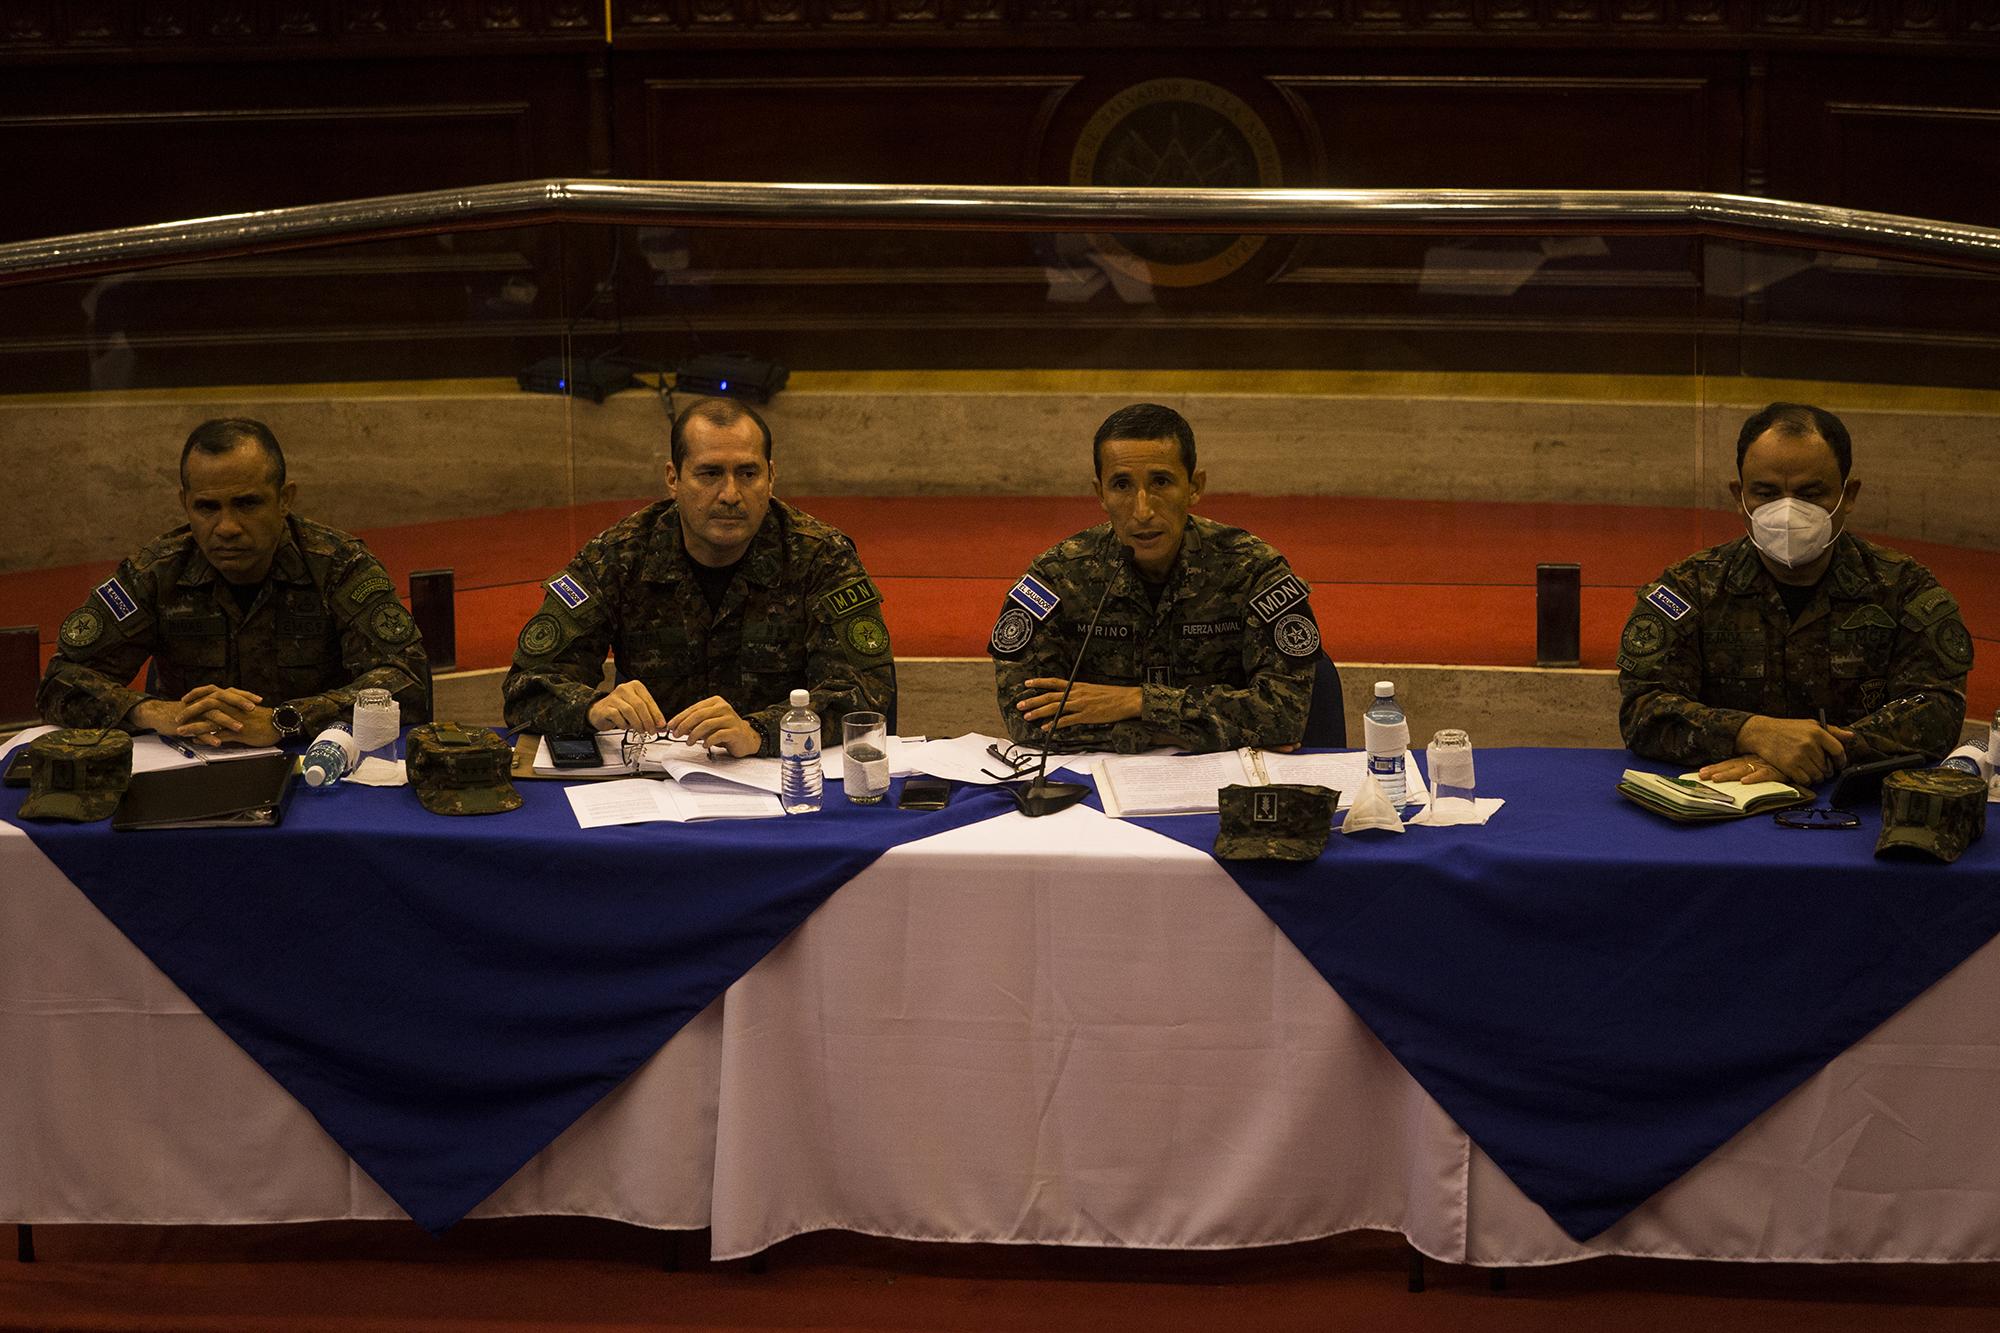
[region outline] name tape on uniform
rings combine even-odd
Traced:
[[[1309,590],[1295,575],[1286,574],[1252,596],[1250,600],[1253,609],[1265,623],[1271,623],[1287,610],[1308,598]]]
[[[1668,616],[1670,620],[1677,621],[1685,617],[1692,609],[1691,604],[1663,584],[1655,586],[1643,599]]]
[[[821,597],[821,605],[828,619],[837,620],[853,614],[866,607],[881,602],[881,597],[868,578],[863,577],[833,590]]]
[[[1046,620],[1059,606],[1060,598],[1031,575],[1026,575],[1010,590],[1009,598],[1025,609],[1038,621]]]
[[[122,586],[116,577],[112,577],[94,589],[118,621],[122,622],[138,612],[137,603]]]
[[[565,574],[554,579],[547,585],[550,592],[559,598],[573,612],[590,599],[590,595],[573,576]]]
[[[1201,622],[1184,622],[1179,627],[1180,636],[1184,638],[1202,638],[1243,633],[1243,621],[1233,619],[1228,620]]]

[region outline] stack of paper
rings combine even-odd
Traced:
[[[1219,789],[1231,785],[1261,786],[1275,783],[1325,786],[1340,793],[1340,808],[1350,808],[1366,774],[1366,753],[1292,754],[1253,749],[1198,755],[1110,756],[1097,763],[1097,787],[1107,814],[1116,817],[1213,813],[1219,809]],[[1404,805],[1425,805],[1430,794],[1414,761],[1406,752],[1407,793]]]
[[[649,822],[690,822],[699,820],[773,817],[785,813],[777,795],[728,782],[698,788],[651,778],[634,778],[600,783],[580,783],[564,789],[581,828]]]

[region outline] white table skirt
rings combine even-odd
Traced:
[[[537,1157],[473,1216],[576,1213],[674,1229],[713,1226],[714,1255],[733,1258],[818,1227],[932,1240],[1218,1248],[1298,1241],[1364,1227],[1399,1231],[1433,1258],[1519,1266],[1604,1254],[1768,1260],[1991,1260],[2000,1256],[2000,1140],[1990,1125],[2000,1086],[2000,947],[1988,947],[1675,1184],[1587,1247],[1572,1242],[1468,1140],[1210,858],[1145,830],[1078,810],[1030,824],[1014,815],[897,848],[851,883],[623,1086]],[[304,1111],[186,1001],[14,827],[0,825],[0,1219],[39,1222],[229,1223],[401,1216]]]

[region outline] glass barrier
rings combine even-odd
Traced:
[[[1736,427],[1772,399],[1814,401],[1846,416],[1855,434],[1861,529],[1926,560],[1960,596],[1982,653],[2000,664],[2000,554],[1990,503],[1997,478],[1994,277],[1923,263],[1673,234],[1400,235],[855,227],[617,225],[569,222],[339,245],[0,288],[0,421],[20,493],[0,556],[6,624],[36,624],[46,659],[65,616],[119,561],[180,520],[174,469],[188,430],[216,415],[267,420],[285,446],[301,515],[363,536],[404,591],[415,570],[454,571],[457,671],[485,673],[497,722],[497,678],[550,579],[589,537],[664,495],[670,421],[689,404],[692,362],[789,372],[768,406],[778,495],[850,533],[880,590],[898,659],[982,659],[1006,592],[1038,552],[1104,517],[1092,490],[1091,434],[1112,409],[1143,400],[1174,406],[1192,424],[1205,483],[1194,512],[1263,535],[1308,583],[1326,650],[1358,681],[1386,663],[1529,669],[1537,664],[1537,566],[1579,565],[1581,668],[1611,671],[1634,593],[1675,559],[1743,532],[1730,497]],[[995,729],[987,697],[904,717],[904,730]],[[1974,675],[1973,717],[2000,702],[2000,665]]]

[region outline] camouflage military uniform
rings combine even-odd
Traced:
[[[626,518],[589,542],[561,575],[549,581],[542,608],[523,626],[504,692],[507,725],[558,736],[589,734],[588,708],[599,698],[604,656],[612,651],[619,681],[642,680],[667,718],[709,696],[720,695],[760,734],[760,754],[775,755],[779,721],[793,688],[809,688],[823,721],[823,743],[839,744],[841,717],[853,710],[891,711],[895,691],[892,652],[876,592],[846,535],[782,502],[774,501],[714,613],[694,576],[674,504],[664,500]]]
[[[1751,715],[1824,721],[1857,733],[1847,748],[1850,762],[1918,752],[1940,759],[1957,743],[1965,708],[1964,689],[1974,650],[1955,601],[1921,563],[1844,533],[1836,539],[1830,566],[1796,621],[1790,619],[1775,583],[1747,536],[1691,556],[1642,589],[1623,633],[1619,657],[1622,737],[1641,756],[1692,765],[1734,757],[1737,732]]]
[[[1142,752],[1169,736],[1191,751],[1294,744],[1303,736],[1321,643],[1307,598],[1310,591],[1273,547],[1242,530],[1191,515],[1177,561],[1155,607],[1130,555],[1106,522],[1066,540],[1038,556],[1005,602],[990,641],[1002,714],[1011,736],[1022,744],[1039,743],[1046,723],[1026,721],[1017,709],[1031,678],[1066,679],[1100,594],[1106,600],[1079,678],[1095,683],[1142,686],[1144,711],[1137,719],[1060,729],[1056,740],[1062,748]]]
[[[244,689],[261,696],[266,707],[289,702],[298,708],[308,734],[350,711],[359,689],[383,687],[397,697],[405,724],[429,717],[431,676],[415,621],[397,599],[387,573],[357,538],[292,515],[263,583],[247,613],[183,524],[126,561],[60,627],[58,648],[39,686],[38,707],[46,720],[70,727],[121,725],[131,707],[150,698],[178,699],[197,685],[216,684]],[[144,693],[127,685],[150,657],[152,664]]]

